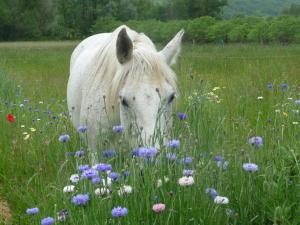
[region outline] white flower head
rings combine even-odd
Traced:
[[[95,189],[94,193],[98,196],[110,195],[108,194],[110,194],[110,190],[108,188],[102,187],[103,188],[99,188]]]
[[[161,187],[162,185],[162,179],[158,179],[156,185],[157,187]]]
[[[125,185],[118,190],[118,195],[121,196],[125,194],[129,194],[132,193],[132,189],[133,190],[131,186],[127,185]]]
[[[191,176],[184,176],[180,178],[179,177],[178,184],[181,186],[190,186],[194,184],[194,178]]]
[[[214,199],[214,203],[219,204],[228,204],[229,203],[229,199],[226,197],[220,196],[216,196]]]
[[[70,181],[73,183],[77,183],[80,179],[80,178],[78,174],[73,174],[72,176],[71,174]]]
[[[105,186],[110,187],[112,183],[112,179],[108,177],[107,176],[106,180],[104,179],[102,180],[103,186]]]
[[[75,186],[73,185],[67,185],[69,186],[65,186],[63,189],[63,192],[66,193],[70,193],[75,191]]]

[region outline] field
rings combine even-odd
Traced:
[[[151,224],[239,224],[243,225],[248,224],[300,224],[300,140],[300,105],[297,101],[300,97],[300,45],[281,46],[277,45],[205,45],[201,46],[183,45],[181,58],[174,69],[178,75],[180,94],[174,109],[174,126],[171,139],[180,139],[180,147],[176,148],[163,147],[153,160],[147,160],[130,156],[134,146],[128,146],[125,134],[109,134],[101,145],[99,151],[116,149],[115,155],[111,154],[101,155],[100,162],[112,164],[112,171],[122,174],[117,182],[113,182],[110,188],[111,193],[98,196],[93,191],[104,184],[92,184],[90,180],[80,180],[76,185],[76,192],[64,193],[63,188],[71,183],[69,179],[72,174],[79,173],[78,166],[88,164],[87,157],[75,157],[75,152],[82,148],[87,149],[75,129],[71,125],[66,112],[66,88],[70,55],[76,42],[56,42],[36,43],[0,43],[0,192],[9,202],[13,215],[12,224],[41,224],[41,219],[49,216],[56,219],[58,224],[76,224],[80,225],[103,224],[130,224],[134,225]],[[194,183],[188,186],[179,186],[178,181],[183,175],[184,168],[192,170]],[[70,201],[74,195],[89,193],[89,202],[83,206],[76,206]],[[117,206],[127,207],[128,215],[123,218],[113,218],[110,211]],[[68,216],[65,222],[58,222],[57,213],[64,209],[68,209]],[[156,213],[151,209],[155,203],[164,203],[166,207],[164,212]],[[118,195],[118,191],[124,184],[132,186],[132,193]],[[243,163],[255,163],[258,167],[257,171],[250,172],[243,168]],[[206,188],[214,188],[218,195],[227,197],[230,201],[218,203],[212,190]],[[37,215],[26,215],[26,209],[38,207],[40,211]],[[58,139],[62,134],[70,134],[70,141],[61,144]],[[262,144],[257,142],[251,145],[249,139],[256,136],[262,137]],[[187,116],[186,120],[177,119],[177,112],[184,112]],[[6,118],[9,113],[15,116],[14,122],[9,122]],[[169,153],[176,153],[176,159],[168,159]],[[105,179],[107,175],[101,172],[101,179]]]

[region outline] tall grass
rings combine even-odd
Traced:
[[[238,224],[298,224],[300,219],[299,192],[300,178],[299,106],[295,102],[299,97],[299,46],[276,46],[235,45],[226,47],[212,46],[184,46],[182,58],[175,69],[179,77],[181,96],[174,109],[174,125],[171,138],[181,140],[180,148],[171,149],[163,146],[154,160],[146,161],[138,157],[131,157],[132,149],[137,146],[128,146],[125,134],[111,134],[102,137],[99,149],[99,162],[111,163],[113,171],[121,174],[119,181],[112,183],[110,195],[99,197],[94,194],[94,190],[102,185],[94,185],[88,180],[82,180],[76,185],[76,193],[63,193],[63,187],[70,184],[69,178],[71,174],[78,173],[77,167],[88,163],[88,157],[79,158],[74,156],[74,152],[85,146],[66,115],[65,88],[67,76],[70,47],[28,48],[16,50],[12,48],[0,49],[2,68],[0,90],[0,135],[0,171],[2,194],[8,198],[14,214],[14,224],[40,224],[41,219],[48,216],[57,217],[57,212],[63,209],[68,209],[69,215],[65,224]],[[182,175],[184,169],[193,169],[195,183],[187,187],[180,186],[177,181]],[[216,204],[204,190],[209,187],[216,189],[219,195],[228,197],[230,204],[222,205]],[[91,198],[86,206],[76,206],[71,202],[72,196],[81,193],[89,193]],[[123,218],[112,218],[111,213],[112,208],[120,205],[128,208],[128,215]],[[248,143],[248,139],[253,136],[263,136],[263,147],[255,148]],[[118,196],[118,190],[123,184],[132,185],[133,193],[123,196]],[[259,171],[250,173],[242,169],[242,164],[249,162],[259,165]],[[166,210],[159,215],[152,211],[152,205],[159,202],[166,204]],[[25,209],[36,206],[40,208],[40,213],[33,216],[26,215]],[[106,158],[100,153],[109,149],[115,149],[117,153],[114,157]],[[62,143],[57,140],[61,134],[70,134],[70,141]],[[188,119],[181,121],[175,116],[178,111],[186,112]],[[215,160],[215,156],[221,156],[223,161],[228,161],[228,166],[220,166]],[[8,113],[15,115],[15,123],[9,123],[5,118]],[[178,160],[171,161],[165,156],[171,152],[176,153]],[[192,163],[186,165],[180,161],[187,157],[192,157]],[[122,173],[129,170],[130,175],[124,179]],[[157,187],[158,179],[162,179],[162,185]],[[108,176],[102,172],[101,176],[104,180]],[[17,80],[16,85],[11,81],[13,77]],[[266,87],[269,83],[273,84],[272,88]],[[57,89],[52,87],[56,84],[60,84]],[[288,88],[280,86],[288,83]]]

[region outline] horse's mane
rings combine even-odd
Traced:
[[[159,55],[152,41],[145,35],[141,33],[138,33],[123,25],[117,28],[106,41],[104,44],[98,47],[97,54],[94,65],[92,65],[91,76],[90,76],[93,81],[92,86],[98,88],[108,87],[109,93],[107,93],[107,109],[109,110],[114,106],[118,106],[118,94],[120,90],[124,85],[126,81],[129,81],[133,87],[143,81],[144,76],[149,76],[150,80],[160,85],[164,79],[173,87],[176,92],[178,92],[176,75],[175,74]],[[119,32],[124,26],[133,44],[133,50],[132,59],[128,62],[122,65],[119,62],[116,55],[116,43]]]

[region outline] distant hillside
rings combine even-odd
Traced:
[[[276,16],[280,14],[283,9],[287,8],[293,3],[300,4],[300,0],[228,0],[228,6],[224,7],[224,17],[226,18],[230,18],[237,15],[266,16]]]

